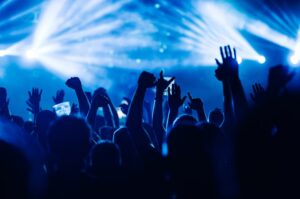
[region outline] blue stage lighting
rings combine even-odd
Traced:
[[[38,51],[34,49],[30,49],[25,52],[25,57],[28,59],[37,59],[38,57]]]
[[[300,61],[300,57],[296,55],[292,55],[289,59],[290,63],[295,66],[296,65],[298,65]]]
[[[238,56],[237,55],[237,60],[238,64],[241,64],[243,61],[242,57]]]
[[[264,64],[266,61],[266,60],[265,56],[260,55],[257,59],[257,60],[260,64]]]
[[[8,54],[7,53],[5,50],[4,50],[0,50],[0,57],[2,57]]]

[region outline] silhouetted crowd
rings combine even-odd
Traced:
[[[279,65],[269,68],[268,83],[266,89],[256,82],[252,88],[251,97],[254,103],[248,103],[239,75],[239,68],[235,49],[226,46],[220,48],[221,60],[216,60],[217,66],[215,76],[223,86],[223,109],[214,109],[206,116],[202,100],[190,94],[183,96],[179,85],[173,82],[175,78],[165,79],[162,71],[157,79],[153,74],[144,71],[139,76],[133,98],[125,97],[118,107],[125,116],[125,121],[120,121],[118,112],[105,88],[100,87],[92,93],[85,92],[78,77],[72,77],[66,81],[66,85],[76,93],[79,107],[72,105],[70,112],[60,116],[53,110],[43,110],[40,106],[42,90],[35,88],[28,92],[28,109],[33,115],[33,121],[24,121],[22,117],[10,113],[8,96],[5,88],[0,87],[0,113],[1,117],[0,130],[0,198],[31,198],[35,199],[86,198],[196,198],[211,199],[300,198],[300,127],[300,92],[296,89],[292,90],[285,87],[295,74],[288,66]],[[64,91],[59,89],[53,99],[54,104],[60,104],[65,101]],[[146,91],[155,88],[153,103],[145,102]],[[184,102],[188,101],[188,106],[182,109]]]

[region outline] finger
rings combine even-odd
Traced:
[[[176,85],[176,91],[177,95],[181,96],[181,89],[179,85]]]
[[[33,110],[29,108],[26,109],[26,110],[32,113],[33,113]]]
[[[163,72],[161,69],[160,75],[160,79],[164,79]]]
[[[181,99],[181,103],[180,103],[182,106],[185,101],[187,97],[185,96]]]
[[[220,68],[222,64],[220,63],[218,59],[215,59],[216,63]]]
[[[172,87],[172,95],[175,95],[176,91],[176,85],[175,83]]]
[[[171,92],[170,87],[168,87],[167,92],[168,92],[168,96],[171,96]]]
[[[228,52],[230,57],[232,58],[232,51],[230,45],[226,46],[228,47]]]
[[[228,50],[228,46],[223,47],[225,48],[225,55],[227,59],[229,56]]]
[[[220,47],[220,52],[223,63],[225,58],[224,56],[224,52],[222,47]]]
[[[168,87],[175,79],[175,77],[172,77],[167,83]]]
[[[39,96],[41,96],[43,91],[42,88],[39,93]]]
[[[188,92],[188,96],[191,102],[193,99],[191,95],[190,92]]]
[[[26,103],[30,108],[34,106],[29,102],[26,102]]]
[[[237,59],[236,50],[237,49],[233,48],[234,55],[233,59]]]

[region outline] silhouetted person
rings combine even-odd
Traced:
[[[57,119],[50,127],[48,133],[49,150],[53,155],[55,159],[55,169],[49,180],[49,198],[86,198],[88,194],[92,194],[91,190],[91,179],[84,171],[85,168],[84,161],[90,149],[90,130],[86,122],[82,119],[71,116],[64,116]]]
[[[222,112],[221,109],[216,108],[215,110],[214,108],[214,110],[210,112],[209,117],[209,122],[216,125],[216,126],[221,127],[222,124],[224,120],[224,117]]]
[[[216,193],[212,164],[212,160],[208,151],[205,145],[205,138],[196,126],[185,124],[181,124],[183,125],[178,125],[171,129],[167,140],[168,150],[168,164],[170,169],[171,175],[171,180],[172,190],[176,196],[176,198],[215,198],[217,194]]]

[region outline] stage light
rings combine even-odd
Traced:
[[[4,50],[0,50],[0,57],[2,57],[6,55],[8,53]]]
[[[25,56],[27,59],[31,59],[31,60],[39,58],[38,57],[38,51],[35,49],[30,49],[25,52]]]
[[[261,56],[258,56],[257,60],[260,64],[264,64],[266,62],[266,58],[264,56],[260,55]]]
[[[237,60],[238,64],[241,64],[243,60],[242,57],[238,56],[237,55]]]
[[[292,55],[289,59],[290,63],[293,65],[298,65],[300,61],[300,57],[296,55]]]

